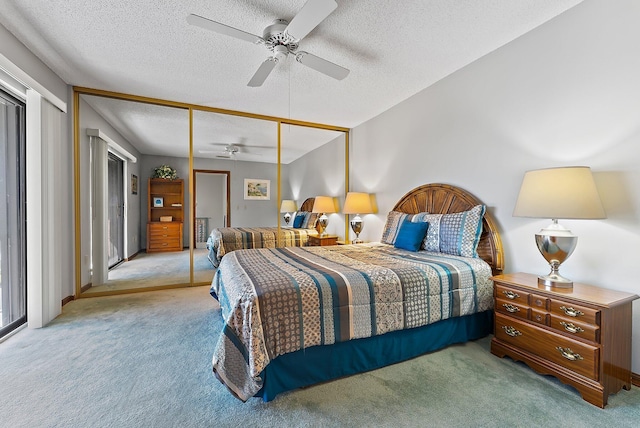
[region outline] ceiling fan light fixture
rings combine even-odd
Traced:
[[[287,46],[281,45],[275,45],[273,49],[274,55],[276,62],[279,60],[284,60],[287,56],[289,52],[289,48]]]

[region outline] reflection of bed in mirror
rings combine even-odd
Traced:
[[[457,343],[478,339],[492,333],[493,285],[490,276],[502,272],[503,257],[501,241],[494,222],[482,203],[464,190],[448,185],[432,184],[418,187],[401,198],[389,214],[380,243],[320,247],[260,249],[234,251],[223,258],[213,280],[211,294],[219,301],[225,325],[220,332],[213,358],[213,372],[242,401],[255,395],[269,401],[282,392],[373,369],[398,362]]]
[[[315,198],[307,198],[301,205],[299,210],[292,216],[293,220],[290,227],[284,227],[280,229],[280,240],[278,240],[278,227],[235,227],[213,228],[207,240],[208,258],[214,267],[218,266],[223,256],[235,250],[257,248],[274,248],[278,246],[288,247],[293,246],[299,247],[307,245],[309,236],[318,234],[314,226],[318,216],[312,210]]]

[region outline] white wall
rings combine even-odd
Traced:
[[[337,198],[339,204],[338,209],[342,210],[345,192],[345,136],[339,136],[328,143],[308,153],[288,165],[288,182],[291,188],[291,198],[295,200],[299,207],[306,198],[318,196],[332,196]],[[345,232],[344,223],[344,215],[340,213],[330,214],[326,232],[333,235],[337,235],[340,239],[344,239]],[[283,199],[288,198],[283,195]]]
[[[444,79],[377,117],[355,128],[352,133],[351,171],[351,189],[375,192],[380,214],[367,216],[362,239],[379,241],[386,213],[403,194],[423,183],[439,182],[457,185],[468,190],[485,202],[497,219],[506,253],[506,272],[547,273],[548,267],[535,246],[533,235],[550,221],[511,217],[523,175],[526,170],[567,165],[586,165],[591,167],[608,216],[606,220],[561,222],[580,237],[577,249],[561,270],[564,275],[576,281],[639,294],[640,202],[640,57],[637,50],[640,37],[640,2],[632,0],[602,1],[588,0],[562,15]],[[633,371],[640,374],[640,301],[635,301],[633,320]]]

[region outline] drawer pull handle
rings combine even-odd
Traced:
[[[519,307],[509,304],[506,303],[502,305],[508,312],[513,313],[517,312],[521,309]]]
[[[503,293],[507,298],[513,300],[520,297],[519,294],[516,293],[512,291],[506,290],[504,290]]]
[[[574,309],[575,308],[571,307],[568,308],[564,306],[561,306],[560,308],[567,316],[576,317],[582,316],[585,315],[582,311]]]
[[[559,323],[565,328],[566,331],[576,334],[579,333],[586,331],[580,327],[575,325],[572,323],[567,323],[563,321]]]
[[[576,353],[575,353],[569,348],[563,348],[559,346],[555,348],[561,353],[561,355],[566,359],[572,361],[576,361],[583,360],[583,358],[580,354]]]
[[[512,326],[502,326],[502,327],[506,334],[512,337],[522,336],[522,333],[516,329]]]

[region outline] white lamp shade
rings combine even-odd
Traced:
[[[354,192],[348,192],[344,204],[343,213],[348,214],[368,214],[373,212],[370,195],[368,193]]]
[[[289,213],[293,212],[297,210],[297,206],[295,201],[293,200],[282,200],[280,210],[281,213]]]
[[[526,172],[521,187],[513,214],[518,217],[525,217],[559,219],[602,219],[606,217],[590,168],[577,166],[571,167],[552,168],[530,171]]]
[[[316,196],[312,210],[312,212],[317,213],[337,213],[336,205],[333,197],[325,196]]]

